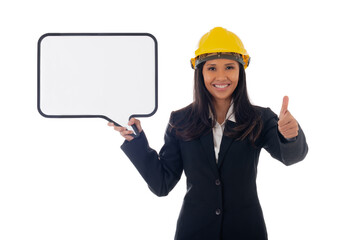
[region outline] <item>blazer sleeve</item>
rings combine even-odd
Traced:
[[[263,123],[262,138],[262,147],[266,149],[267,153],[268,151],[272,157],[280,161],[287,166],[291,165],[298,162],[302,160],[306,157],[308,151],[308,147],[304,133],[298,122],[299,126],[298,136],[294,138],[289,140],[285,139],[282,135],[278,130],[278,123],[279,118],[270,108],[266,108],[262,114]]]
[[[170,121],[167,127],[164,138],[165,142],[159,153],[150,147],[145,134],[143,130],[139,137],[135,138],[131,141],[126,140],[121,146],[121,148],[137,169],[148,185],[149,189],[158,196],[166,196],[174,187],[181,178],[183,167],[178,139],[176,137],[174,131],[171,127],[171,121],[172,117],[170,117]]]

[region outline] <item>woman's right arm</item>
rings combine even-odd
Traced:
[[[119,127],[117,129],[126,140],[122,144],[121,148],[137,169],[146,182],[151,191],[158,196],[166,196],[174,187],[180,179],[182,174],[183,168],[178,139],[177,139],[173,130],[169,123],[165,133],[165,143],[159,153],[150,147],[145,134],[141,127],[139,119],[131,119],[128,125],[136,124],[140,135],[136,138],[129,136],[132,132],[123,127]],[[112,126],[110,122],[108,126]]]

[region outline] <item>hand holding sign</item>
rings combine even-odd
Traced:
[[[125,127],[117,126],[113,124],[115,123],[110,122],[109,121],[108,126],[114,127],[114,130],[119,131],[122,136],[128,141],[130,141],[134,139],[134,135],[133,137],[134,132],[130,130],[129,130]],[[129,126],[131,126],[135,125],[138,131],[138,135],[139,134],[142,132],[142,128],[139,120],[135,118],[131,118],[128,123]]]
[[[288,110],[288,106],[289,98],[288,96],[284,96],[281,111],[279,116],[278,127],[279,132],[286,138],[288,139],[296,137],[298,134],[299,127],[297,122],[295,118],[292,116]]]

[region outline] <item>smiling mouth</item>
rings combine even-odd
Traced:
[[[215,84],[213,85],[215,88],[219,88],[222,89],[227,87],[231,85],[229,84]]]

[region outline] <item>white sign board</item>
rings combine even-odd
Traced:
[[[55,34],[46,34],[40,37],[38,44],[38,112],[45,117],[100,117],[121,126],[126,126],[130,117],[150,117],[157,111],[157,42],[153,35],[145,33],[125,33],[103,34],[99,33],[81,34],[59,33]]]

